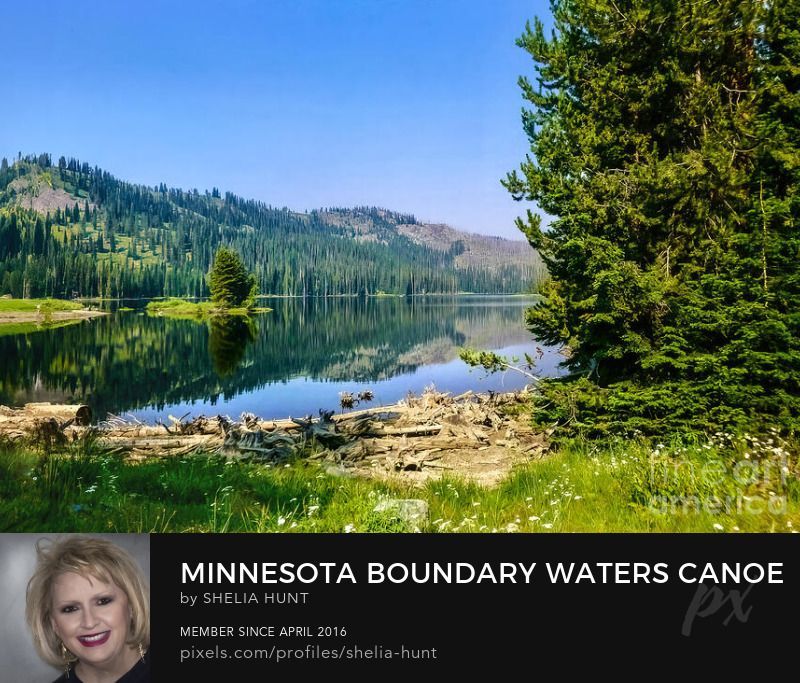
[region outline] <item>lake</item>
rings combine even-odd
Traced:
[[[136,310],[118,310],[105,317],[23,334],[0,331],[0,405],[19,405],[34,401],[89,404],[99,420],[111,413],[150,422],[183,416],[253,413],[266,418],[314,415],[321,409],[340,411],[339,392],[373,391],[374,399],[361,408],[392,404],[412,392],[419,395],[427,386],[456,394],[469,390],[509,391],[521,388],[528,380],[515,371],[487,376],[482,369],[471,369],[457,357],[461,347],[493,350],[511,356],[534,355],[538,346],[524,326],[524,310],[536,299],[523,297],[460,296],[456,297],[380,298],[268,299],[263,302],[274,311],[256,316],[250,325],[236,318],[225,324],[148,316],[143,309],[145,302],[122,302]],[[553,349],[542,347],[543,355],[537,366],[541,376],[556,376],[561,356]]]

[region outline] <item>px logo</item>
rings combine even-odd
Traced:
[[[727,594],[717,585],[709,587],[701,583],[698,587],[686,613],[682,627],[682,635],[687,636],[691,635],[693,625],[696,618],[707,618],[717,613],[725,607],[727,608],[727,615],[723,622],[726,627],[735,616],[740,623],[746,623],[752,610],[752,605],[745,610],[745,599],[755,584],[750,583],[746,590],[742,591],[735,589],[730,590]]]

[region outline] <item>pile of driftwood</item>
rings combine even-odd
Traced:
[[[532,429],[527,417],[515,417],[514,404],[528,401],[525,393],[481,395],[470,392],[456,397],[430,390],[419,397],[412,397],[382,412],[367,410],[340,416],[337,420],[337,430],[354,437],[336,448],[330,448],[317,455],[345,467],[367,467],[385,472],[422,472],[426,470],[454,470],[461,474],[468,474],[478,466],[492,467],[532,458],[545,451],[546,440],[545,435]]]
[[[75,435],[90,425],[93,417],[90,408],[84,405],[66,405],[46,403],[28,403],[23,408],[17,409],[0,406],[0,437],[11,440],[33,438],[39,441],[62,442],[75,437]]]
[[[546,448],[546,434],[532,430],[525,411],[514,410],[515,404],[528,401],[525,392],[483,395],[470,392],[456,397],[431,390],[387,407],[372,408],[339,414],[321,411],[318,417],[264,420],[245,412],[238,421],[225,417],[170,418],[170,424],[149,425],[115,416],[90,428],[91,415],[85,406],[51,406],[31,403],[23,409],[0,409],[0,436],[39,435],[44,431],[60,432],[66,442],[91,433],[96,448],[133,459],[215,453],[242,460],[280,463],[299,456],[327,463],[331,472],[379,476],[398,474],[421,481],[449,470],[487,484],[497,481],[515,464],[541,455]]]

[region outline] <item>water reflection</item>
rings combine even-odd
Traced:
[[[239,316],[214,316],[209,323],[209,335],[208,348],[214,370],[219,377],[228,377],[236,371],[246,352],[248,345],[256,340],[256,324],[252,319]]]
[[[455,361],[460,346],[493,349],[527,345],[530,351],[536,346],[523,324],[523,311],[532,301],[515,298],[426,298],[270,300],[265,303],[275,310],[257,317],[255,326],[240,319],[209,324],[147,316],[143,311],[122,311],[76,325],[26,334],[0,335],[0,404],[17,405],[30,401],[88,402],[98,416],[147,409],[148,417],[168,406],[203,401],[207,406],[236,400],[236,407],[263,414],[286,414],[285,398],[273,387],[290,385],[307,393],[313,382],[392,383],[395,395],[406,389],[420,391],[426,382],[437,381],[433,369],[449,363],[462,376],[467,376],[466,367]],[[544,374],[554,374],[557,357],[545,358]]]

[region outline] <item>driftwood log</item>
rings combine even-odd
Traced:
[[[39,403],[27,403],[24,408],[25,412],[37,418],[48,418],[52,417],[64,421],[72,420],[76,426],[88,426],[92,421],[92,412],[88,405],[62,405],[43,402]]]
[[[87,405],[76,405],[54,404],[46,402],[38,403],[29,403],[20,409],[13,409],[0,406],[0,424],[23,424],[38,419],[46,419],[53,418],[63,423],[74,424],[78,426],[89,426],[92,421],[92,411]]]

